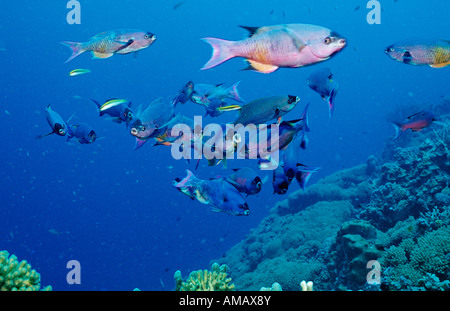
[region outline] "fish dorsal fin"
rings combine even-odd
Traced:
[[[414,117],[415,116],[416,116],[424,112],[425,111],[420,111],[418,112],[413,114],[407,117],[408,120]]]
[[[97,34],[90,38],[90,40],[96,39],[106,34],[108,32],[106,31],[104,32],[100,32],[102,33]]]
[[[261,27],[257,27],[245,26],[240,25],[238,26],[248,31],[249,33],[249,37],[253,37],[251,36],[258,34]]]
[[[257,71],[263,73],[271,73],[277,70],[280,67],[273,65],[260,63],[256,61],[248,59],[247,62],[249,63],[249,67],[248,69]]]

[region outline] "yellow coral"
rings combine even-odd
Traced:
[[[182,282],[181,275],[181,271],[176,271],[174,276],[176,283],[176,290],[179,291],[231,291],[235,290],[234,284],[230,284],[232,278],[228,278],[226,272],[229,268],[225,265],[220,266],[216,263],[211,266],[213,271],[203,270],[199,270],[191,272],[186,282]]]
[[[6,251],[0,251],[0,291],[36,291],[40,290],[40,274],[33,269],[31,267],[25,260],[19,261],[15,255],[11,255]],[[48,286],[42,290],[51,290],[51,286]]]

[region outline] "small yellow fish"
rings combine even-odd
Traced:
[[[74,69],[76,70],[72,70],[69,74],[71,76],[76,76],[86,74],[91,72],[90,70],[86,69]]]
[[[219,107],[218,110],[223,112],[230,111],[238,110],[242,108],[242,106],[238,105],[228,105],[230,106]]]

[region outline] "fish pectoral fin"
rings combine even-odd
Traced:
[[[128,47],[135,42],[133,41],[135,40],[131,39],[126,42],[121,42],[115,41],[121,44],[123,44],[122,46],[118,48],[116,52],[120,51],[127,48]]]
[[[286,27],[285,26],[282,30],[286,33],[288,34],[288,35],[292,40],[292,42],[299,52],[303,49],[306,45],[292,30]]]
[[[450,60],[449,62],[437,64],[430,65],[431,68],[442,68],[450,65]]]
[[[260,63],[256,61],[248,59],[247,60],[248,64],[249,62],[249,69],[257,71],[263,73],[271,73],[277,70],[280,67],[273,65]]]
[[[36,139],[42,139],[43,138],[51,135],[55,133],[54,132],[50,132],[50,133],[39,135],[36,136]]]
[[[93,58],[96,59],[105,59],[113,56],[115,54],[113,53],[105,53],[97,52],[93,51],[92,54],[93,54]]]
[[[198,201],[203,204],[209,204],[209,201],[206,199],[204,197],[199,191],[198,189],[196,190],[195,191],[195,196]]]

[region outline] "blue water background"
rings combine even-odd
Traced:
[[[186,169],[194,170],[194,165],[172,159],[169,147],[152,147],[150,142],[137,151],[133,150],[134,140],[124,126],[99,118],[91,98],[103,101],[111,97],[128,98],[135,106],[148,103],[161,96],[168,100],[188,81],[213,84],[241,82],[239,89],[241,96],[248,101],[265,96],[283,94],[299,95],[301,102],[285,119],[297,119],[306,103],[310,102],[310,144],[301,157],[304,164],[323,168],[310,179],[313,183],[335,171],[364,163],[369,155],[379,153],[387,137],[393,136],[393,128],[386,120],[387,114],[397,105],[438,102],[448,91],[449,69],[407,66],[390,60],[383,52],[386,46],[405,38],[449,38],[448,3],[444,1],[382,0],[381,25],[369,25],[366,20],[366,1],[316,1],[258,0],[236,1],[186,0],[175,10],[178,0],[156,1],[81,1],[82,15],[81,25],[68,25],[66,1],[1,1],[0,10],[0,129],[1,136],[0,169],[0,250],[5,249],[30,263],[42,276],[42,285],[52,285],[54,290],[167,290],[174,289],[173,274],[179,268],[185,277],[192,270],[209,268],[209,261],[218,257],[238,242],[267,215],[274,204],[288,197],[273,195],[270,179],[259,195],[247,198],[252,212],[249,217],[236,217],[210,211],[208,207],[186,197],[171,186],[174,177],[184,177]],[[211,48],[199,38],[214,37],[232,40],[243,39],[247,33],[237,25],[260,26],[282,23],[309,23],[329,27],[348,39],[348,46],[329,61],[301,69],[281,69],[269,75],[240,70],[246,66],[241,59],[233,59],[215,68],[204,71],[199,70],[211,56]],[[70,52],[60,41],[85,41],[97,33],[116,28],[140,28],[156,34],[157,42],[137,55],[118,55],[106,60],[93,60],[87,52],[66,65]],[[65,139],[54,135],[38,141],[35,136],[49,131],[42,108],[49,104],[66,119],[76,112],[74,121],[90,123],[102,139],[91,145],[67,144]],[[334,116],[329,120],[327,104],[305,84],[307,78],[315,69],[331,67],[340,85]],[[249,165],[254,168],[255,163],[235,160],[226,171],[219,167],[209,167],[202,161],[196,175],[202,179],[229,173],[231,168]],[[76,259],[82,266],[81,285],[68,285],[66,262]],[[176,110],[189,116],[204,115],[204,109],[191,103]],[[70,78],[67,73],[76,68],[90,68],[91,74]],[[209,122],[232,121],[236,114],[232,113]],[[297,184],[292,185],[289,194],[299,188]]]

